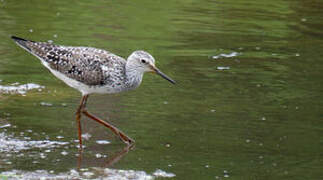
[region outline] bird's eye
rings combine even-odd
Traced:
[[[141,59],[141,62],[145,64],[146,62],[147,64],[147,61],[143,59]]]

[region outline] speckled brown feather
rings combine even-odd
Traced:
[[[48,64],[50,68],[64,74],[68,77],[83,83],[90,86],[103,85],[118,86],[118,84],[112,84],[115,82],[121,82],[126,80],[120,75],[125,73],[125,67],[126,61],[122,58],[107,51],[95,48],[87,47],[81,47],[59,46],[54,44],[43,42],[36,42],[25,40],[24,42],[17,42],[21,45],[25,47],[25,49],[29,51],[36,56],[37,56]],[[23,40],[17,40],[19,41],[24,41]]]

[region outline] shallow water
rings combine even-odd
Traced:
[[[162,177],[173,179],[322,179],[323,149],[322,101],[323,37],[323,3],[318,1],[263,1],[206,0],[198,1],[95,1],[33,1],[1,0],[0,8],[0,178],[56,178],[157,179]],[[58,44],[78,46],[91,46],[109,50],[126,58],[133,50],[144,49],[154,56],[160,69],[179,83],[175,86],[159,77],[149,74],[145,75],[142,85],[135,91],[114,95],[92,95],[89,99],[88,110],[116,125],[136,141],[134,149],[127,149],[111,132],[86,118],[82,119],[85,149],[83,153],[78,152],[77,131],[74,114],[80,99],[80,94],[57,79],[46,70],[37,59],[14,44],[10,38],[11,34],[33,40],[52,41]],[[26,89],[20,94],[18,90],[6,93],[2,87],[16,88],[29,82],[40,86],[35,89]]]

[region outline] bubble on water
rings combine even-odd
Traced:
[[[209,110],[212,112],[216,112],[216,110],[214,109]]]
[[[222,54],[212,56],[213,59],[218,59],[222,57],[227,58],[229,58],[234,57],[239,55],[239,53],[237,52],[231,52],[233,53],[226,54],[222,53]]]
[[[56,38],[59,36],[56,34],[54,34],[53,37]]]
[[[261,120],[265,121],[266,119],[266,117],[262,117]]]
[[[301,20],[302,22],[306,22],[308,20],[306,18],[302,18]]]
[[[33,135],[38,136],[39,136],[39,133],[35,132],[34,131]]]
[[[163,104],[167,105],[169,103],[166,101],[164,101]]]
[[[224,177],[227,178],[230,176],[228,174],[224,174]]]
[[[216,68],[219,70],[229,70],[231,68],[229,67],[224,67],[220,66]]]
[[[91,172],[84,172],[83,175],[87,177],[88,178],[89,178],[95,174]]]
[[[99,153],[98,152],[95,156],[97,157],[95,158],[102,158],[102,155]]]
[[[298,53],[296,53],[295,56],[298,57],[301,55]]]
[[[53,40],[48,40],[48,43],[52,44],[53,42]]]
[[[96,143],[99,144],[110,144],[110,141],[104,140],[97,140]]]
[[[250,139],[246,139],[246,143],[250,143],[252,141]]]
[[[256,50],[260,50],[262,48],[260,47],[255,47]]]
[[[46,157],[47,156],[43,153],[40,153],[40,158],[45,159]]]
[[[209,168],[209,165],[205,165],[205,168]]]
[[[64,107],[68,106],[67,105],[67,103],[62,103],[61,105]]]
[[[226,170],[224,170],[223,173],[225,173],[225,174],[229,172]]]
[[[43,106],[52,106],[53,104],[52,103],[44,102],[40,102],[40,105]]]
[[[75,147],[80,148],[80,147],[79,143],[78,145],[75,145]],[[87,147],[84,145],[82,145],[82,148],[85,149]]]
[[[81,135],[83,139],[88,140],[92,137],[92,135],[88,133],[83,134]]]
[[[65,137],[61,136],[56,136],[57,139],[63,139]]]
[[[33,30],[34,29],[29,29],[29,33],[30,31],[32,34]]]
[[[61,154],[65,156],[69,153],[65,151],[62,151]]]
[[[73,169],[71,171],[70,169],[70,174],[73,176],[79,176],[79,175],[78,171],[77,171]]]
[[[260,159],[261,159],[265,158],[262,156],[257,157]]]

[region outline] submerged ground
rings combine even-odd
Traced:
[[[210,0],[196,1],[81,1],[34,1],[0,0],[0,178],[68,178],[153,179],[158,178],[183,179],[322,179],[323,149],[322,101],[323,37],[323,3],[318,1],[263,1]],[[106,49],[126,58],[133,50],[144,49],[154,56],[160,69],[179,83],[175,86],[157,76],[146,74],[142,85],[135,91],[114,95],[92,95],[89,100],[89,110],[106,120],[110,121],[136,140],[136,146],[127,153],[124,145],[107,130],[89,119],[83,118],[84,136],[86,148],[82,154],[77,149],[77,131],[74,114],[80,99],[80,94],[57,79],[46,70],[37,59],[14,44],[10,38],[11,34],[36,41],[52,41],[58,44],[78,46],[91,46]]]

